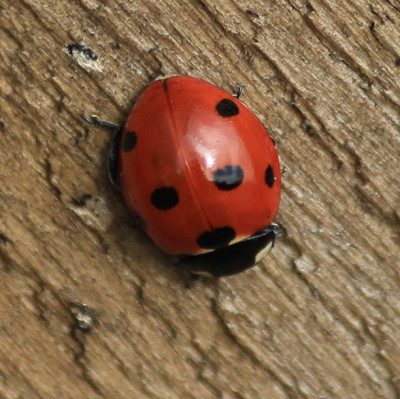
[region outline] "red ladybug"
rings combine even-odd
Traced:
[[[262,254],[272,247],[279,227],[272,223],[278,211],[281,192],[281,175],[278,155],[274,143],[258,119],[238,98],[207,82],[190,77],[178,76],[155,82],[145,89],[136,102],[123,129],[116,137],[109,159],[110,173],[113,181],[120,185],[129,210],[143,222],[143,228],[156,244],[166,252],[176,256],[176,266],[193,272],[217,277],[236,273],[253,266]]]

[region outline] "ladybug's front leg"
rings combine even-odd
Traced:
[[[111,182],[120,188],[121,186],[120,179],[120,175],[118,167],[119,153],[120,143],[123,129],[119,128],[115,135],[113,140],[108,154],[108,167],[109,175]]]
[[[108,166],[109,176],[112,183],[120,188],[120,177],[118,167],[119,148],[122,132],[121,126],[108,122],[102,120],[98,117],[96,115],[92,115],[89,117],[85,115],[82,115],[82,118],[88,123],[92,125],[101,127],[105,129],[113,130],[117,131],[112,142],[108,155]]]

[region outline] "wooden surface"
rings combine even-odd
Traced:
[[[197,398],[249,399],[318,398],[396,399],[400,397],[400,213],[400,3],[396,0],[231,1],[187,0],[173,2],[80,0],[76,1],[0,0],[0,157],[0,398]],[[258,115],[276,141],[285,170],[281,208],[277,220],[285,229],[271,255],[258,267],[240,275],[215,281],[199,281],[190,287],[188,278],[171,269],[170,262],[133,223],[119,192],[110,185],[105,164],[112,133],[86,125],[79,115],[94,112],[105,119],[122,125],[136,97],[153,79],[178,74],[190,75],[213,82],[231,92],[244,85],[243,101]]]

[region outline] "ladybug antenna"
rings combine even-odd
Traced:
[[[239,98],[243,92],[244,90],[244,86],[240,85],[238,88],[236,95],[236,98],[239,99]]]
[[[115,130],[119,130],[120,126],[116,124],[108,122],[101,120],[98,116],[93,114],[89,116],[82,114],[81,117],[88,123],[94,126],[98,126],[101,127],[105,129]]]

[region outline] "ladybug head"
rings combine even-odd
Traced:
[[[252,236],[232,245],[221,248],[214,251],[199,255],[187,255],[176,258],[175,266],[179,268],[193,273],[210,277],[221,277],[236,274],[254,266],[266,253],[270,251],[274,244],[276,235],[280,233],[280,229],[278,225],[273,223],[268,227]]]

